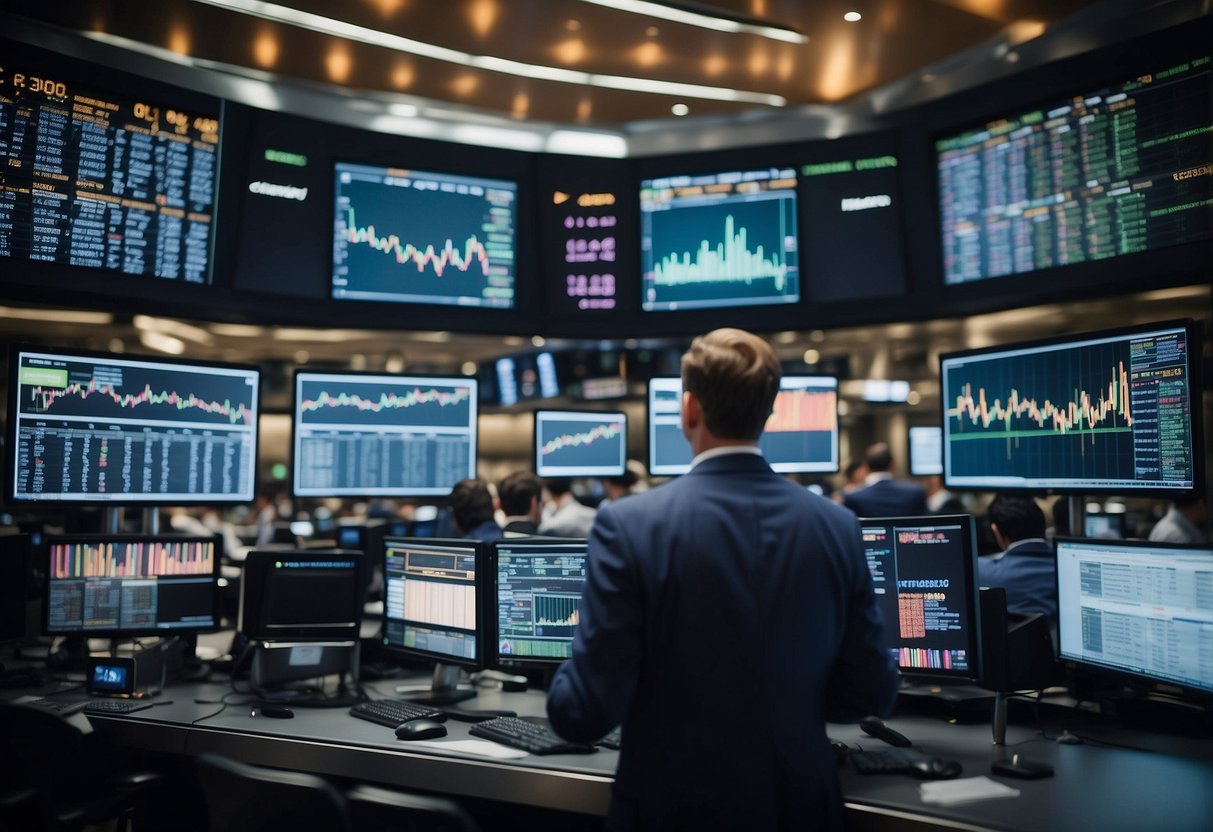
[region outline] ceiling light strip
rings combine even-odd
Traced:
[[[790,43],[803,44],[808,42],[808,37],[794,29],[760,23],[752,23],[728,17],[715,16],[648,0],[581,0],[586,2],[616,10],[729,33],[750,34]]]
[[[258,0],[192,0],[198,3],[353,41],[453,64],[534,79],[636,92],[688,97],[711,100],[761,104],[776,107],[786,106],[786,98],[777,95],[733,89],[629,77],[597,74],[541,65],[530,64],[491,56],[475,55],[372,29],[312,13]]]

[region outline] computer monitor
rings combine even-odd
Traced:
[[[334,169],[335,201],[332,272],[332,297],[339,299],[388,301],[508,309],[514,306],[517,274],[516,241],[518,186],[516,182],[445,173],[337,162]]]
[[[11,353],[6,441],[5,492],[10,502],[30,504],[232,504],[253,501],[257,458],[259,369],[248,366],[35,347],[15,347]]]
[[[839,436],[837,410],[838,378],[826,376],[786,375],[781,378],[780,389],[758,444],[771,468],[779,473],[830,473],[839,471]],[[653,377],[648,383],[648,415],[649,471],[656,476],[677,476],[689,471],[693,455],[690,444],[682,433],[681,422],[682,385],[679,377]]]
[[[428,689],[413,692],[414,698],[456,700],[471,695],[457,689],[458,668],[478,669],[485,661],[484,616],[488,582],[486,544],[470,539],[404,538],[388,537],[383,544],[383,564],[385,580],[385,599],[382,643],[385,649],[410,657],[436,662],[433,685]]]
[[[938,676],[977,681],[980,677],[980,635],[976,573],[976,534],[972,516],[968,515],[886,518],[860,518],[862,544],[872,576],[878,605],[884,620],[885,643],[904,674]]]
[[[213,536],[62,535],[48,536],[46,581],[43,597],[43,630],[46,634],[120,638],[153,635],[169,636],[213,630],[219,625],[218,559]]]
[[[252,641],[281,642],[356,641],[359,637],[365,582],[363,574],[366,559],[361,552],[343,549],[285,550],[254,550],[250,551],[243,565],[239,629]]]
[[[949,488],[1048,491],[1075,493],[1175,493],[1193,490],[1201,478],[1199,416],[1198,370],[1199,342],[1191,322],[1177,321],[941,355],[944,479]]]
[[[586,574],[587,542],[582,539],[507,538],[493,543],[495,586],[489,603],[496,613],[488,617],[495,628],[496,664],[503,665],[558,663],[571,657],[573,639],[578,622],[580,601]]]
[[[458,481],[476,477],[477,381],[467,377],[428,377],[345,372],[296,372],[292,413],[292,490],[296,497],[373,497],[446,496]]]
[[[535,473],[541,477],[605,477],[622,476],[626,470],[627,452],[627,418],[624,412],[554,410],[537,410],[534,414],[534,435]]]
[[[1202,697],[1213,697],[1213,547],[1117,540],[1056,539],[1057,566],[1059,657],[1064,661],[1121,679],[1174,687]]]
[[[797,211],[797,174],[793,168],[766,168],[662,177],[640,182],[642,285],[642,308],[646,311],[670,311],[798,302],[800,298]]]
[[[908,429],[909,467],[910,476],[916,477],[943,475],[942,450],[942,427],[937,426],[913,426]]]

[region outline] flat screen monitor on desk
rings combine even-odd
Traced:
[[[624,475],[627,458],[627,418],[624,412],[537,410],[534,415],[534,431],[535,473],[541,477],[615,477]]]
[[[5,489],[9,501],[28,504],[176,505],[184,503],[251,503],[254,496],[257,453],[259,369],[246,366],[55,349],[18,347],[12,351],[6,440],[10,451],[5,468]]]
[[[802,376],[786,375],[781,378],[780,389],[759,441],[764,458],[777,473],[830,473],[839,471],[839,437],[837,413],[837,379],[829,376]],[[656,377],[649,380],[648,402],[649,470],[655,477],[680,475],[689,471],[693,456],[691,447],[681,430],[682,379],[675,377]]]
[[[1200,479],[1199,393],[1193,394],[1200,348],[1192,323],[1179,321],[948,354],[941,357],[944,479],[948,487],[1081,493],[1190,493]]]
[[[446,496],[458,481],[475,477],[477,425],[477,381],[466,377],[426,377],[340,372],[297,372],[295,377],[292,419],[293,493],[299,497],[377,497]]]
[[[385,580],[385,598],[382,643],[385,649],[412,658],[436,662],[432,686],[428,689],[399,690],[413,698],[434,701],[455,701],[473,696],[475,692],[458,689],[459,669],[482,667],[485,657],[484,619],[487,579],[484,544],[472,539],[389,538],[383,544],[383,564]]]
[[[573,639],[579,619],[579,607],[586,574],[586,541],[582,539],[507,538],[493,543],[495,585],[490,604],[496,612],[490,618],[495,629],[496,656],[498,665],[537,664],[554,664],[571,657]]]
[[[1062,660],[1125,680],[1171,686],[1204,697],[1213,697],[1213,547],[1129,541],[1058,538],[1056,542],[1057,559],[1059,656]]]
[[[938,676],[977,681],[980,673],[980,641],[976,571],[976,540],[973,519],[967,515],[894,518],[860,518],[863,548],[872,574],[878,607],[884,618],[885,643],[904,674]]]
[[[214,537],[166,536],[75,535],[49,537],[45,592],[43,599],[43,629],[47,634],[121,638],[150,635],[180,635],[216,629],[219,622],[218,562]]]

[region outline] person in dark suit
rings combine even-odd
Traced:
[[[855,515],[775,474],[756,446],[779,386],[779,362],[767,342],[742,330],[721,329],[695,339],[682,361],[682,426],[695,454],[690,473],[646,493],[610,504],[599,513],[590,535],[587,572],[571,659],[558,668],[548,692],[548,715],[554,731],[573,741],[592,741],[622,723],[622,744],[607,829],[840,829],[844,815],[834,756],[824,723],[887,714],[895,699],[898,675],[882,640],[882,625]]]
[[[981,586],[1005,588],[1008,613],[1019,615],[1043,613],[1056,620],[1057,612],[1056,575],[1056,558],[1053,547],[1046,539],[1046,522],[1043,512],[1032,497],[999,493],[987,508],[987,519],[991,533],[1003,551],[999,554],[978,559],[978,577]]]
[[[524,535],[534,535],[538,533],[539,520],[541,515],[543,482],[537,475],[529,471],[520,470],[507,475],[498,485],[498,500],[505,519],[503,530],[507,536]]]
[[[455,484],[448,499],[456,528],[465,536],[472,539],[484,541],[494,541],[503,538],[503,532],[494,519],[493,499],[486,483],[477,479],[465,479]]]
[[[894,480],[892,455],[887,443],[879,442],[869,447],[865,455],[865,462],[869,470],[862,488],[843,495],[843,504],[860,517],[896,517],[919,516],[927,514],[924,491],[918,484]]]

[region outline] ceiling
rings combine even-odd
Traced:
[[[609,128],[677,115],[729,117],[747,111],[843,102],[998,39],[1007,48],[1039,36],[1059,22],[1097,3],[1093,0],[731,0],[647,3],[629,12],[630,0],[292,0],[276,4],[239,0],[87,0],[62,2],[1,1],[0,8],[65,28],[162,49],[212,65],[353,90],[403,94],[516,119]],[[793,42],[744,31],[726,32],[658,16],[696,10],[744,26],[778,26]],[[590,81],[621,87],[655,81],[732,91],[719,100],[706,90],[677,88],[651,92],[595,86]],[[843,20],[846,12],[860,12],[860,21]],[[557,74],[570,80],[542,80]]]

